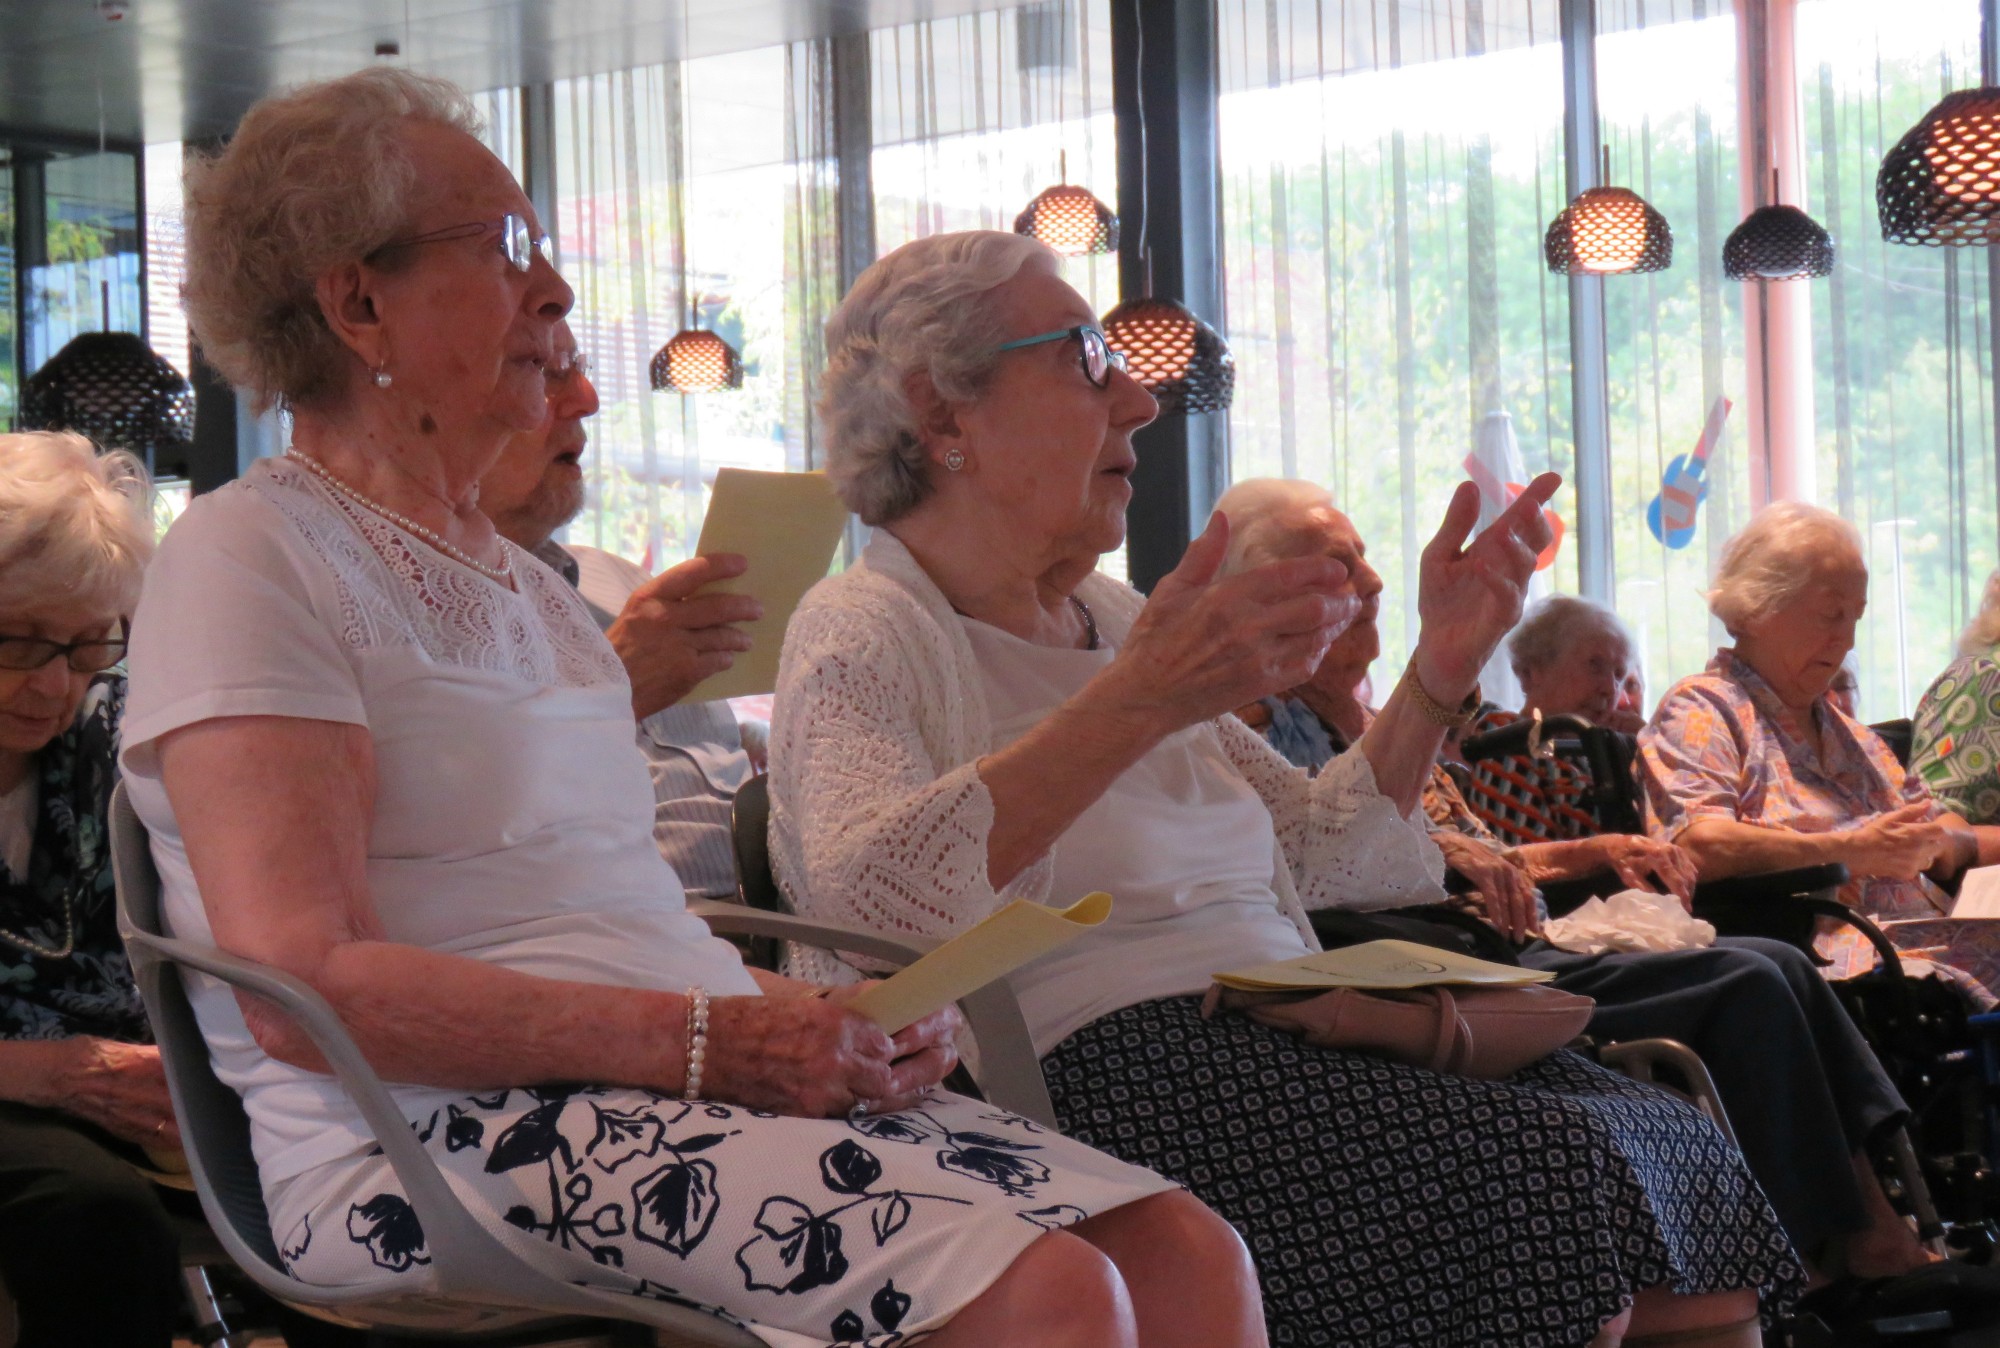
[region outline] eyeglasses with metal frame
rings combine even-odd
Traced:
[[[525,273],[531,269],[534,254],[539,251],[553,268],[556,264],[556,253],[553,240],[549,234],[533,235],[525,217],[509,213],[497,221],[471,222],[447,227],[421,235],[392,241],[379,246],[368,255],[371,259],[392,250],[420,245],[476,238],[495,231],[500,232],[501,252],[518,271]]]
[[[1125,371],[1128,367],[1125,353],[1112,349],[1102,331],[1087,323],[1066,328],[1006,342],[993,349],[995,353],[1004,352],[1074,338],[1079,341],[1081,349],[1081,364],[1086,376],[1096,388],[1107,388],[1111,370]]]

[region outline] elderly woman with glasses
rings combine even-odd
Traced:
[[[292,450],[196,502],[161,545],[134,636],[125,771],[162,875],[164,911],[176,934],[290,971],[327,998],[475,1217],[557,1277],[710,1307],[782,1346],[927,1335],[937,1345],[1260,1344],[1255,1286],[1235,1233],[1171,1183],[983,1104],[930,1090],[952,1066],[955,1013],[935,1014],[896,1035],[803,984],[754,972],[686,910],[683,889],[653,844],[654,793],[634,742],[632,683],[580,596],[482,513],[477,486],[512,437],[537,432],[551,415],[545,375],[572,292],[550,263],[526,195],[489,150],[464,94],[438,80],[380,68],[264,101],[249,112],[225,150],[189,173],[187,308],[209,360],[242,389],[292,410]],[[190,994],[220,1077],[242,1093],[278,1250],[302,1283],[423,1291],[430,1257],[415,1212],[311,1042],[266,1005],[205,982]]]
[[[115,673],[152,541],[145,470],[127,454],[97,455],[87,440],[63,433],[0,435],[0,1277],[18,1303],[23,1345],[70,1343],[168,1344],[179,1305],[175,1240],[159,1196],[134,1167],[179,1142],[157,1052],[116,929],[106,822],[126,681]]]
[[[1540,509],[1558,482],[1546,476],[1476,541],[1477,493],[1464,484],[1423,560],[1423,634],[1412,662],[1361,743],[1315,779],[1291,767],[1229,711],[1301,681],[1359,609],[1342,565],[1320,554],[1218,577],[1230,530],[1219,515],[1147,600],[1096,570],[1122,542],[1137,460],[1132,439],[1156,405],[1107,350],[1090,307],[1043,245],[1008,233],[964,233],[908,243],[863,274],[830,323],[823,400],[832,480],[875,535],[860,561],[810,594],[788,626],[772,723],[772,847],[777,878],[803,911],[927,938],[950,937],[1014,899],[1066,901],[1100,888],[1117,900],[1105,924],[1012,975],[1064,1131],[1181,1180],[1244,1231],[1258,1259],[1273,1340],[1284,1344],[1581,1344],[1698,1329],[1714,1344],[1755,1344],[1758,1291],[1782,1302],[1798,1273],[1786,1240],[1740,1157],[1686,1105],[1559,1053],[1502,1082],[1449,1077],[1359,1053],[1316,1049],[1236,1015],[1202,1018],[1199,997],[1215,972],[1312,951],[1307,907],[1395,906],[1434,892],[1443,866],[1413,815],[1445,726],[1470,714],[1477,670],[1516,616],[1545,531]],[[854,971],[802,956],[815,978],[852,981]]]

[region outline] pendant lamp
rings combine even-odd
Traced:
[[[1116,252],[1120,238],[1119,220],[1113,211],[1083,186],[1066,183],[1066,151],[1061,155],[1063,181],[1037,195],[1014,221],[1014,233],[1034,237],[1065,257]]]
[[[1881,232],[1888,242],[1937,246],[1985,244],[2000,241],[2000,88],[1986,87],[1949,93],[1887,153],[1877,174],[1876,195]]]
[[[23,430],[70,430],[92,439],[101,449],[125,449],[141,457],[151,469],[182,468],[192,446],[195,400],[189,381],[134,333],[104,331],[79,334],[21,385],[20,418]]]
[[[1772,201],[1754,210],[1728,237],[1723,248],[1723,274],[1731,280],[1782,280],[1820,278],[1832,274],[1836,250],[1828,232],[1801,209],[1778,201],[1777,170],[1772,171]]]
[[[1602,186],[1584,190],[1552,220],[1545,235],[1544,252],[1549,271],[1560,275],[1637,274],[1666,270],[1671,264],[1673,243],[1671,229],[1663,216],[1636,193],[1624,187]],[[1604,150],[1604,178],[1609,179],[1609,147]]]
[[[689,282],[686,236],[687,188],[692,172],[691,157],[685,152],[685,129],[689,121],[685,77],[686,54],[690,49],[687,27],[689,21],[684,7],[682,60],[680,68],[682,129],[677,178],[671,189],[678,209],[674,217],[674,239],[680,270],[681,291],[688,305],[689,323],[654,354],[648,366],[651,389],[689,394],[741,389],[745,372],[740,354],[721,336],[700,326],[700,303]]]
[[[1137,299],[1122,302],[1102,317],[1102,328],[1109,347],[1126,355],[1130,375],[1157,399],[1160,415],[1190,415],[1228,409],[1233,399],[1235,372],[1233,358],[1224,339],[1183,304],[1151,295],[1150,259],[1148,255],[1146,293]]]

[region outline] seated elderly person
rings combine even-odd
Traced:
[[[1898,947],[1924,955],[1903,961],[1914,972],[1939,971],[1989,1007],[2000,990],[2000,934],[1993,923],[1949,919],[1949,902],[1927,877],[2000,858],[2000,831],[1970,825],[1934,800],[1917,773],[1906,773],[1884,743],[1827,697],[1866,607],[1868,576],[1854,528],[1829,511],[1798,501],[1769,505],[1726,545],[1707,599],[1735,645],[1721,648],[1704,673],[1681,680],[1664,697],[1639,741],[1638,769],[1652,832],[1692,853],[1704,880],[1839,861],[1855,877],[1840,897],[1868,917],[1898,919],[1887,934]],[[1873,966],[1875,952],[1851,927],[1839,926],[1817,938],[1831,978],[1847,977]]]
[[[638,745],[647,760],[656,795],[655,842],[691,897],[728,899],[737,893],[730,820],[735,792],[754,772],[737,719],[726,701],[688,702],[684,698],[702,681],[728,668],[750,638],[733,624],[760,617],[762,607],[751,597],[695,593],[713,581],[742,575],[746,560],[733,554],[690,559],[649,580],[639,567],[600,549],[556,542],[553,535],[583,509],[582,453],[588,441],[584,421],[599,409],[597,393],[567,322],[557,324],[553,360],[545,370],[549,410],[542,427],[511,439],[480,482],[479,505],[502,537],[531,553],[576,587],[595,621],[611,641],[632,683]]]
[[[667,1289],[787,1345],[926,1333],[938,1344],[1255,1344],[1263,1341],[1254,1284],[1235,1233],[1169,1182],[980,1103],[929,1091],[953,1062],[951,1012],[894,1035],[804,985],[751,972],[685,908],[682,889],[652,843],[653,797],[633,741],[633,685],[576,591],[497,532],[477,507],[478,484],[508,439],[543,425],[556,325],[572,302],[521,188],[478,139],[469,101],[445,82],[380,67],[259,103],[222,152],[189,171],[187,310],[209,361],[262,405],[281,399],[293,414],[292,450],[196,502],[159,549],[135,632],[124,768],[162,875],[164,917],[178,935],[289,971],[324,995],[383,1078],[460,1198],[501,1238],[556,1275],[645,1296]],[[202,980],[190,994],[219,1076],[242,1094],[275,1239],[291,1273],[308,1285],[416,1286],[429,1257],[405,1194],[309,1039],[267,1005]]]
[[[1755,1343],[1754,1291],[1782,1300],[1796,1272],[1787,1242],[1739,1157],[1685,1105],[1558,1052],[1504,1082],[1445,1076],[1362,1053],[1317,1049],[1240,1016],[1199,1014],[1212,972],[1310,952],[1306,910],[1361,893],[1382,906],[1434,891],[1443,867],[1411,814],[1442,733],[1518,606],[1546,527],[1538,510],[1558,483],[1546,476],[1469,548],[1477,495],[1463,485],[1424,561],[1424,635],[1412,665],[1362,742],[1314,781],[1286,764],[1228,710],[1298,681],[1355,611],[1339,564],[1311,556],[1217,580],[1229,529],[1219,515],[1147,601],[1095,569],[1123,539],[1137,431],[1155,414],[1046,246],[1013,234],[970,232],[907,243],[864,273],[829,324],[823,408],[834,485],[876,534],[859,563],[812,591],[787,629],[772,728],[772,842],[777,877],[801,910],[879,928],[945,938],[1014,900],[1113,893],[1107,923],[1012,976],[1064,1130],[1181,1180],[1244,1230],[1258,1259],[1274,1340],[1294,1344],[1540,1342],[1581,1345],[1596,1337],[1701,1326],[1719,1343]],[[816,977],[854,974],[809,958]],[[1575,1145],[1548,1146],[1552,1126]]]
[[[144,469],[127,454],[97,455],[87,440],[63,433],[0,435],[0,1280],[18,1303],[22,1345],[91,1344],[168,1345],[181,1304],[175,1236],[156,1190],[133,1167],[153,1151],[177,1150],[178,1137],[157,1051],[116,928],[106,821],[126,681],[115,672],[152,540]]]
[[[1576,955],[1535,940],[1518,950],[1519,963],[1557,974],[1556,986],[1597,1000],[1589,1032],[1608,1041],[1661,1036],[1690,1044],[1710,1068],[1747,1158],[1795,1243],[1821,1266],[1876,1277],[1902,1272],[1928,1261],[1911,1228],[1891,1208],[1866,1158],[1865,1145],[1907,1116],[1907,1107],[1827,984],[1801,950],[1773,940],[1725,938],[1710,948],[1655,954]],[[1376,619],[1383,582],[1367,561],[1365,542],[1322,487],[1302,481],[1259,479],[1238,483],[1217,502],[1232,531],[1225,575],[1289,557],[1327,556],[1345,566],[1361,612],[1303,683],[1258,705],[1271,742],[1294,763],[1316,773],[1362,737],[1375,716],[1357,690],[1381,648]],[[1449,773],[1433,768],[1424,803],[1447,861],[1476,887],[1465,901],[1517,941],[1534,934],[1537,884],[1615,868],[1625,884],[1650,889],[1660,882],[1688,897],[1693,864],[1670,843],[1613,835],[1504,849],[1473,813]]]
[[[1913,721],[1913,745],[1910,767],[1943,806],[1975,825],[2000,825],[2000,569],[1987,578],[1978,611],[1958,641],[1958,656],[1938,675],[1920,699]]]

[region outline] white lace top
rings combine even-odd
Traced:
[[[994,806],[975,763],[1000,746],[981,663],[946,599],[895,537],[879,529],[858,564],[810,591],[787,627],[771,734],[772,860],[778,881],[801,911],[872,928],[936,938],[949,937],[1017,897],[1044,902],[1051,893],[1052,857],[1046,854],[997,891],[988,880],[986,857]],[[1376,788],[1371,767],[1358,751],[1333,760],[1316,779],[1290,764],[1232,715],[1211,724],[1224,756],[1268,810],[1276,845],[1266,892],[1311,948],[1317,948],[1305,915],[1310,907],[1391,908],[1441,899],[1442,858],[1421,828],[1404,819]],[[1122,644],[1144,601],[1137,591],[1094,573],[1078,589],[1108,643]],[[793,953],[799,971],[822,982],[852,979],[855,974],[814,951]],[[1128,987],[1114,1010],[1160,993]]]
[[[158,770],[156,741],[170,731],[218,716],[275,715],[364,725],[372,740],[378,784],[366,866],[372,898],[388,939],[474,958],[544,977],[676,991],[699,983],[720,994],[758,991],[734,952],[685,911],[681,887],[652,844],[653,791],[633,734],[625,672],[579,597],[560,577],[519,549],[510,550],[519,593],[494,583],[338,496],[291,463],[263,461],[242,480],[198,499],[167,536],[149,569],[133,632],[123,765],[135,807],[151,831],[169,928],[190,940],[213,939]],[[221,1077],[243,1094],[266,1187],[366,1148],[370,1133],[333,1081],[269,1059],[255,1044],[228,989],[199,978],[191,996]],[[393,1089],[408,1118],[420,1118],[467,1093],[401,1085]]]

